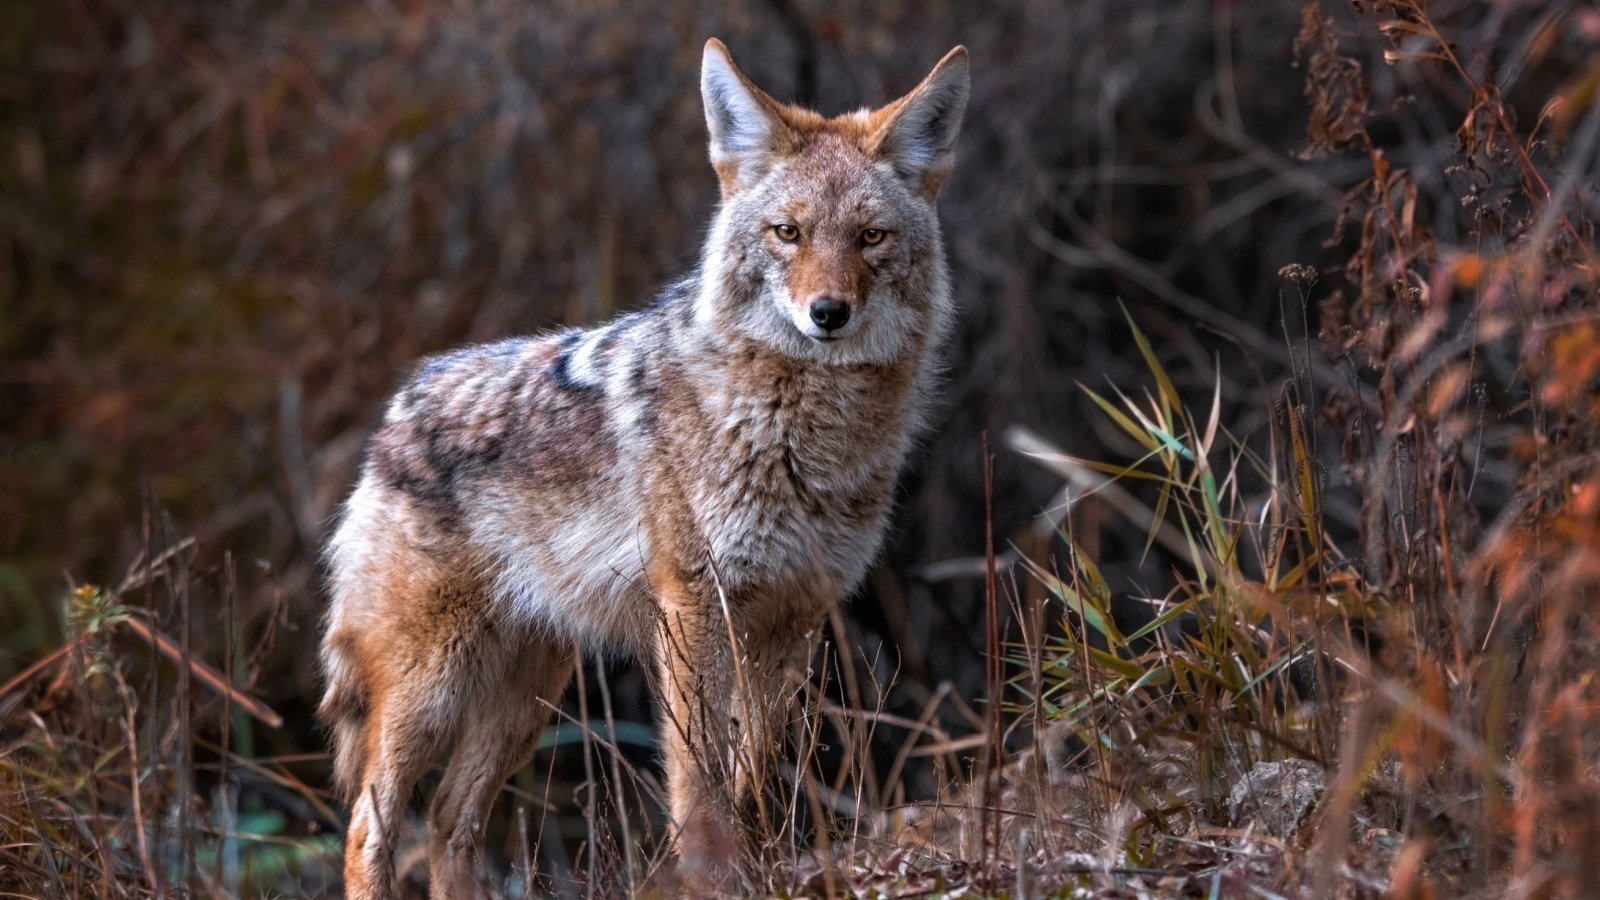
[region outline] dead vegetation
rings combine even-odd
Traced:
[[[1591,896],[1600,829],[1596,590],[1600,575],[1600,339],[1593,226],[1600,155],[1600,16],[1577,4],[1165,4],[1160,11],[1119,5],[769,3],[735,14],[617,4],[236,4],[79,1],[0,10],[0,892],[34,897],[336,893],[340,810],[331,806],[315,704],[316,552],[381,397],[409,359],[447,344],[607,316],[679,269],[712,197],[693,78],[703,36],[721,34],[778,92],[831,109],[893,93],[957,40],[974,52],[973,116],[944,209],[964,310],[942,425],[911,475],[889,559],[833,623],[793,727],[794,763],[770,787],[774,816],[748,891],[785,896]],[[507,896],[669,893],[650,722],[638,674],[595,663],[497,809],[488,863]]]

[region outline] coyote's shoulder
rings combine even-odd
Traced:
[[[383,787],[416,778],[416,761],[449,751],[486,760],[457,790],[453,763],[435,806],[435,831],[482,814],[457,796],[470,785],[476,805],[519,762],[580,647],[628,649],[654,659],[669,720],[680,713],[733,729],[752,752],[719,780],[699,776],[704,735],[666,741],[674,818],[691,836],[721,802],[712,788],[729,777],[746,792],[773,733],[771,720],[732,709],[736,702],[776,707],[782,668],[803,662],[810,631],[863,577],[882,539],[896,476],[922,419],[952,303],[933,198],[946,173],[966,91],[965,55],[955,50],[912,94],[880,110],[829,119],[777,103],[749,82],[714,41],[701,74],[713,155],[724,194],[698,266],[652,306],[597,326],[464,348],[423,361],[390,403],[329,550],[333,603],[323,654],[330,682],[323,713],[335,726],[337,779],[355,804],[346,873],[353,890],[388,882],[369,842],[386,843],[372,816],[400,815],[403,801]],[[505,730],[474,748],[460,722],[483,715]],[[768,672],[754,687],[729,671],[743,660]],[[435,848],[434,869],[462,874],[446,843]]]

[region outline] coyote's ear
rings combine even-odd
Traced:
[[[785,127],[778,115],[778,104],[751,81],[733,61],[726,46],[719,39],[711,38],[705,46],[701,74],[701,88],[709,137],[710,158],[722,182],[724,195],[731,193],[737,183],[753,178],[770,157],[779,137],[778,131]]]
[[[959,132],[970,89],[968,57],[965,47],[957,46],[946,54],[918,86],[905,96],[880,110],[879,115],[885,117],[879,128],[877,145],[880,156],[890,161],[901,175],[919,186],[930,195],[935,194],[953,164],[953,147]]]

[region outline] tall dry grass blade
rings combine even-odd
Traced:
[[[1003,764],[1003,737],[1000,719],[1002,701],[1001,692],[1003,683],[998,594],[993,531],[993,458],[989,450],[988,436],[986,431],[981,439],[985,505],[985,548],[986,576],[985,581],[986,693],[989,705],[987,726],[990,740],[983,773],[985,808],[998,808],[999,772]],[[986,815],[982,841],[984,865],[992,867],[997,864],[1001,847],[1001,819],[996,811],[991,817]]]

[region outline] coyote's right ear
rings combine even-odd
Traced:
[[[724,195],[731,194],[737,185],[751,181],[765,165],[787,129],[778,112],[779,104],[754,84],[734,63],[725,45],[713,37],[706,44],[702,63],[701,88],[709,136],[710,159],[721,181]]]

